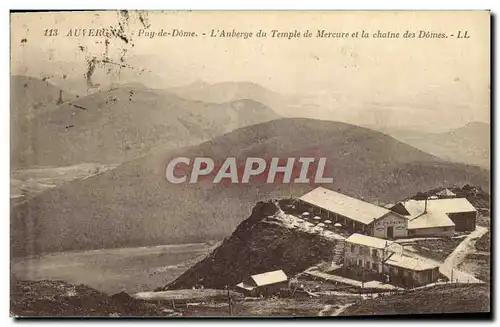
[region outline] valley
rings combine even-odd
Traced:
[[[17,279],[34,281],[41,280],[61,280],[73,284],[85,284],[99,291],[110,295],[124,291],[130,294],[153,289],[164,283],[171,282],[196,262],[213,250],[215,243],[202,243],[196,244],[164,245],[147,247],[129,248],[105,249],[86,251],[75,251],[46,254],[32,257],[14,258],[11,262],[11,272]]]

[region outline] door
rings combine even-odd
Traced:
[[[392,239],[394,235],[394,227],[392,226],[388,227],[387,228],[387,237],[388,239]]]

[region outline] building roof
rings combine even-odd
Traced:
[[[319,187],[300,197],[300,200],[351,219],[367,225],[379,218],[391,212],[389,209],[378,206],[328,189],[321,187]]]
[[[450,199],[431,199],[427,200],[427,210],[425,207],[425,200],[411,200],[401,203],[409,214],[408,229],[435,228],[438,227],[451,227],[455,225],[448,215],[452,213],[471,212],[475,212],[476,210],[472,204],[465,198],[452,198]]]
[[[422,271],[436,268],[438,265],[431,261],[423,258],[419,259],[403,255],[395,254],[385,261],[385,265],[386,264],[393,266],[407,269],[417,271]]]
[[[284,270],[275,270],[277,271],[273,271],[255,275],[252,275],[251,278],[255,283],[257,286],[261,286],[273,284],[281,282],[287,281],[288,279],[287,275],[282,271]]]
[[[447,213],[448,214],[454,213],[471,212],[477,212],[476,208],[465,198],[451,198],[449,199],[439,199],[428,201],[428,208],[430,205],[433,209],[435,207],[436,209]]]
[[[389,246],[394,243],[394,242],[383,239],[365,235],[357,233],[355,233],[348,237],[345,241],[350,243],[363,245],[368,246],[374,248],[384,249],[387,246]]]
[[[454,213],[471,212],[475,212],[477,211],[473,205],[465,198],[453,198],[449,199],[431,199],[427,200],[427,212],[442,212],[448,214]],[[420,211],[421,208],[423,213],[425,206],[425,200],[410,200],[403,203],[404,207],[412,214],[416,214],[410,210],[415,210]]]

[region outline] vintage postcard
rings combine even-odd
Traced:
[[[208,317],[406,316],[418,318],[417,314],[473,314],[474,318],[490,314],[491,265],[490,238],[490,11],[126,11],[11,12],[10,122],[11,126],[10,309],[12,317]]]

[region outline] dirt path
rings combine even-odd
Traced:
[[[482,282],[474,276],[458,269],[457,267],[463,262],[466,256],[474,251],[474,245],[475,241],[485,234],[488,230],[486,227],[476,226],[476,230],[467,236],[455,249],[445,260],[443,264],[440,266],[439,270],[443,275],[447,276],[451,280],[461,283],[478,283]]]
[[[363,287],[389,291],[402,290],[402,288],[389,284],[385,284],[381,282],[373,280],[362,283],[362,282],[352,279],[322,272],[318,270],[307,269],[304,273],[308,275],[326,280],[331,282],[335,282],[349,285],[361,288]]]

